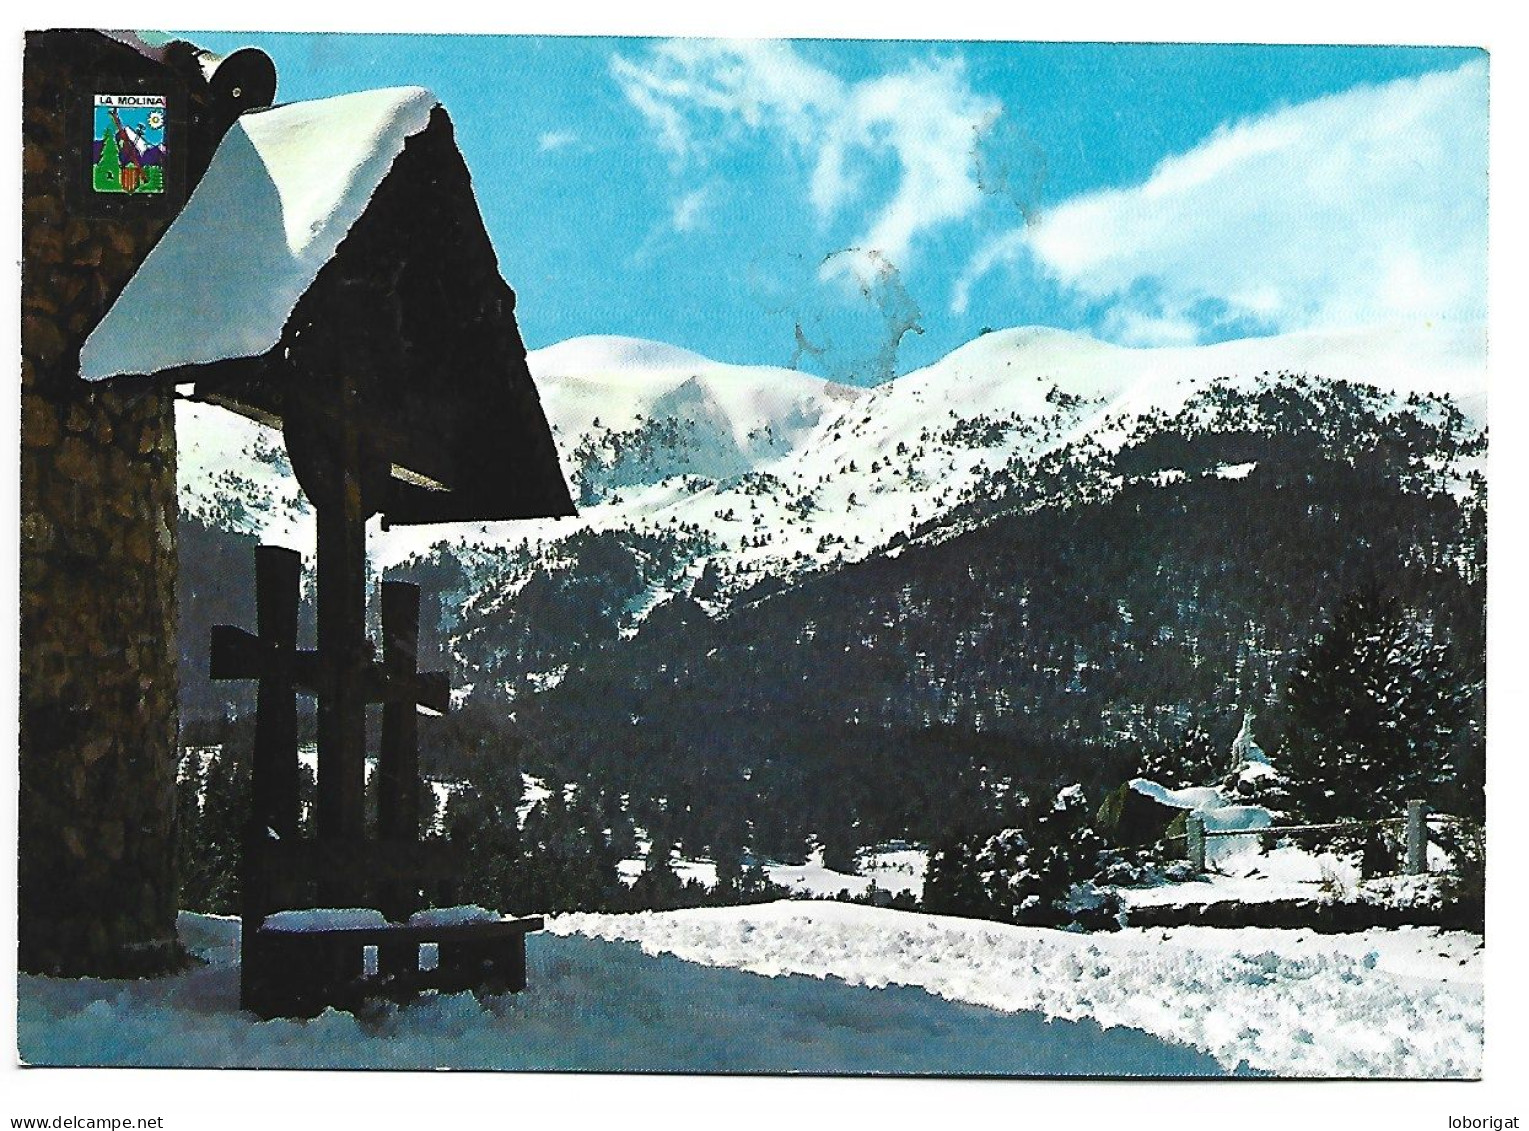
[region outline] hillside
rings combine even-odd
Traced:
[[[692,851],[747,836],[772,853],[798,856],[808,833],[842,848],[897,837],[931,837],[969,799],[1027,783],[1113,785],[1147,752],[1204,741],[1224,750],[1246,706],[1259,708],[1263,740],[1278,745],[1280,685],[1289,659],[1349,588],[1377,576],[1455,644],[1463,679],[1477,683],[1483,662],[1484,434],[1479,330],[1290,335],[1187,349],[1132,350],[1040,328],[987,333],[934,365],[870,390],[853,390],[787,371],[718,365],[671,347],[617,338],[578,339],[531,355],[566,468],[584,504],[576,521],[405,529],[373,537],[375,565],[420,582],[440,605],[439,630],[464,712],[427,739],[427,757],[446,769],[486,743],[515,749],[539,775],[629,792],[643,827],[659,826]],[[211,435],[211,409],[185,405],[185,506],[209,554],[229,530],[301,540],[306,516],[276,444],[249,425]],[[240,579],[225,576],[187,609],[188,658],[205,638],[204,609],[229,600]],[[194,673],[185,695],[214,716],[236,705],[223,688],[200,700]],[[1464,762],[1479,766],[1479,710]]]

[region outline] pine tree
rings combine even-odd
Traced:
[[[1033,806],[1027,802],[1006,812],[1008,827],[992,834],[974,833],[938,845],[931,857],[924,888],[924,908],[930,912],[1036,925],[1076,922],[1091,927],[1112,927],[1119,909],[1118,898],[1097,888],[1094,882],[1105,860],[1107,847],[1092,825],[1092,811],[1081,788],[1074,784],[1059,791],[1048,805]]]
[[[1203,727],[1194,725],[1177,738],[1148,745],[1140,752],[1136,776],[1146,778],[1168,788],[1181,788],[1209,784],[1226,758]]]
[[[113,131],[107,128],[102,135],[102,154],[93,168],[93,178],[96,191],[118,191],[120,187],[120,150]]]
[[[685,888],[672,863],[677,847],[671,842],[655,839],[651,844],[644,870],[637,878],[630,891],[630,898],[634,907],[642,909],[659,910],[671,909],[680,905]]]
[[[176,785],[176,853],[181,906],[198,911],[206,906],[209,883],[209,859],[203,849],[201,799],[206,780],[200,750],[182,750]]]
[[[202,911],[218,914],[237,913],[240,888],[238,877],[243,832],[252,808],[250,776],[244,759],[228,744],[218,749],[207,761],[202,785],[203,795],[195,833],[196,852],[202,862],[194,875],[201,890],[188,892],[187,906]]]
[[[717,816],[715,829],[710,837],[709,846],[716,870],[718,897],[732,900],[738,897],[743,883],[744,857],[749,836],[747,823],[741,812],[732,806],[722,806]]]
[[[475,758],[471,779],[452,793],[447,803],[443,823],[448,838],[467,845],[470,870],[460,883],[459,897],[504,912],[523,912],[535,906],[528,898],[518,813],[524,787],[518,763],[513,757],[487,754]]]
[[[1448,645],[1404,609],[1398,600],[1372,584],[1346,597],[1328,626],[1298,660],[1285,692],[1289,721],[1280,765],[1288,774],[1290,798],[1295,812],[1304,820],[1381,819],[1399,815],[1410,798],[1430,798],[1455,775],[1452,757],[1456,734],[1465,720],[1467,691],[1451,667]]]

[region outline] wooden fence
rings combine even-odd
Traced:
[[[1427,873],[1428,820],[1444,821],[1453,819],[1442,815],[1430,816],[1426,802],[1419,800],[1409,800],[1405,816],[1375,820],[1277,826],[1252,829],[1226,830],[1206,828],[1204,816],[1193,811],[1186,815],[1184,839],[1187,859],[1197,873],[1204,873],[1206,869],[1208,839],[1241,836],[1263,836],[1324,831],[1360,831],[1397,824],[1405,825],[1405,875],[1419,875]]]

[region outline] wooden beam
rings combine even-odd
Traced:
[[[357,395],[355,379],[343,374],[334,379],[336,433],[331,451],[327,490],[313,500],[317,514],[317,637],[324,675],[330,683],[318,701],[318,835],[325,840],[362,839],[364,832],[365,729],[365,679],[373,655],[365,631],[366,593],[365,520],[362,455],[358,423],[345,412]]]
[[[288,649],[279,656],[257,635],[235,626],[215,625],[211,631],[210,678],[218,680],[261,679],[270,674],[289,681],[289,686],[318,698],[328,694],[333,681],[325,676],[329,668],[318,651]],[[360,692],[366,703],[416,704],[441,714],[448,713],[450,708],[449,676],[443,672],[392,672],[383,664],[367,661],[362,666]]]
[[[378,835],[385,840],[415,841],[419,834],[419,786],[417,716],[413,694],[403,697],[390,697],[384,700],[378,767]],[[380,595],[383,642],[382,672],[388,689],[398,689],[416,682],[420,596],[418,586],[400,582],[382,582]]]
[[[296,714],[293,679],[300,594],[301,558],[296,552],[276,546],[263,546],[256,549],[256,587],[258,632],[267,668],[258,685],[252,785],[255,822],[286,838],[297,835],[300,812]]]

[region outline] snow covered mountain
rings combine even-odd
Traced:
[[[528,357],[567,471],[584,506],[617,502],[616,497],[689,477],[720,481],[743,476],[798,450],[817,425],[839,405],[856,400],[862,391],[789,370],[720,364],[676,347],[629,338],[587,336],[533,352]],[[629,506],[651,510],[656,499]]]
[[[670,345],[618,337],[583,337],[530,353],[529,358],[580,513],[576,519],[375,529],[368,540],[376,569],[402,571],[438,592],[461,668],[503,667],[503,681],[529,677],[531,687],[554,686],[579,648],[635,632],[651,611],[680,594],[717,615],[743,597],[901,548],[909,540],[947,539],[1007,509],[1108,498],[1133,480],[1167,484],[1198,476],[1246,477],[1254,463],[1233,455],[1198,467],[1143,442],[1172,421],[1176,433],[1232,434],[1275,431],[1278,398],[1352,381],[1371,417],[1409,412],[1456,439],[1429,464],[1427,488],[1461,496],[1485,457],[1466,440],[1485,428],[1484,331],[1473,325],[1292,334],[1198,347],[1131,349],[1056,330],[1028,327],[985,334],[934,364],[871,389],[852,388],[786,369],[722,364]],[[278,434],[208,405],[179,405],[182,509],[209,525],[312,551],[313,517],[292,476]],[[537,625],[516,613],[535,608]],[[1128,468],[1115,454],[1130,447]]]
[[[1245,390],[1305,373],[1370,385],[1401,398],[1413,393],[1447,394],[1476,423],[1484,422],[1485,398],[1482,338],[1478,327],[1399,330],[1383,328],[1337,334],[1306,333],[1188,348],[1128,349],[1059,330],[1024,328],[983,335],[935,364],[875,388],[861,391],[781,369],[720,365],[663,345],[623,339],[580,339],[533,353],[530,360],[581,503],[581,524],[592,530],[689,527],[705,532],[726,590],[739,590],[765,576],[786,577],[836,561],[862,559],[897,535],[939,518],[997,469],[1088,441],[1110,451],[1147,415],[1173,413],[1212,386]],[[567,535],[567,524],[543,524],[482,532],[510,538],[554,539]],[[408,534],[414,550],[437,533]],[[384,560],[405,557],[396,541]]]
[[[992,469],[1084,441],[1117,448],[1135,423],[1154,411],[1171,413],[1213,384],[1244,389],[1300,373],[1370,385],[1402,397],[1412,393],[1447,395],[1478,426],[1485,421],[1484,340],[1480,326],[1295,333],[1198,347],[1131,349],[1060,331],[1028,327],[983,335],[930,366],[871,389],[856,389],[782,368],[720,364],[674,346],[619,337],[584,337],[532,352],[529,359],[582,513],[574,522],[474,524],[394,530],[371,540],[379,566],[395,565],[440,543],[553,544],[575,531],[693,526],[706,533],[727,572],[747,577],[864,556],[890,538],[939,516]],[[279,542],[311,548],[311,518],[285,463],[279,435],[209,406],[180,404],[181,493],[186,509]]]

